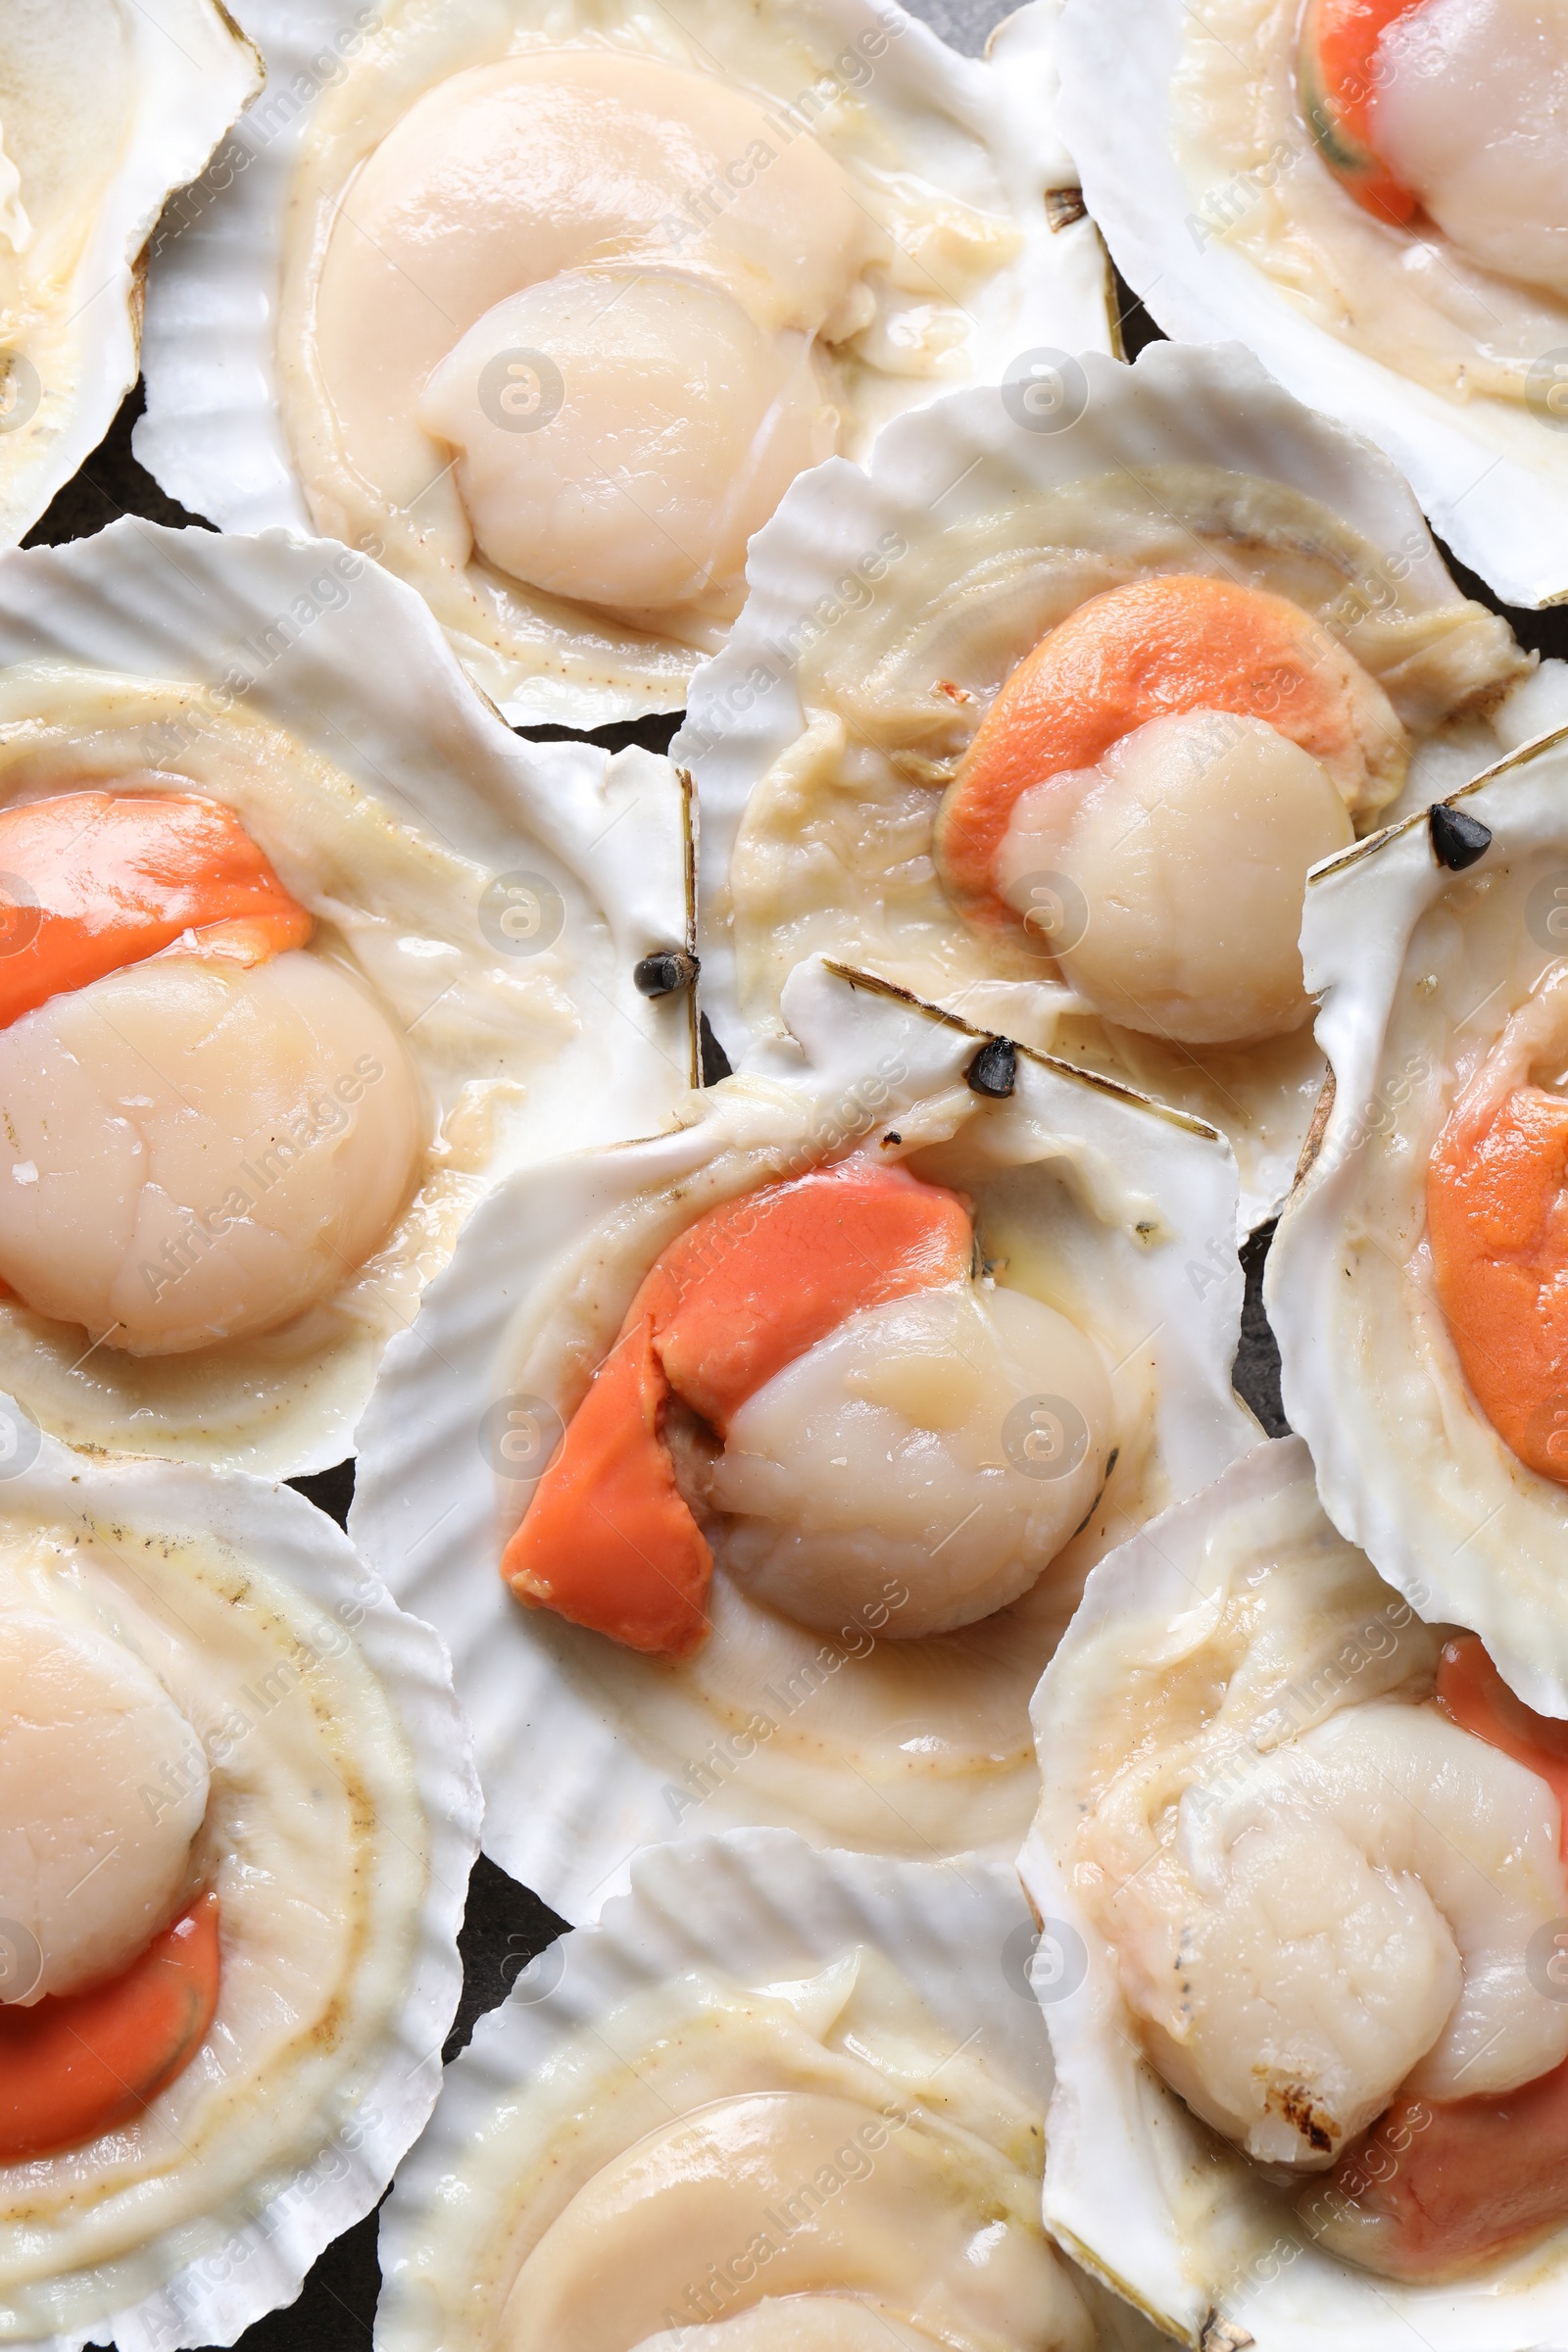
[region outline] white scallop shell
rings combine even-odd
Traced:
[[[239,112],[262,85],[261,60],[219,0],[11,0],[0,25],[0,248],[22,264],[18,302],[0,316],[0,547],[19,541],[103,437],[138,370],[144,247],[169,193],[195,178]],[[57,203],[61,187],[74,191],[106,150],[114,161],[88,220],[74,220]]]
[[[576,1025],[562,1047],[532,1065],[526,1137],[498,1128],[476,1179],[489,1185],[519,1160],[657,1130],[692,1082],[696,1036],[689,993],[651,1004],[633,984],[639,958],[685,941],[691,924],[687,799],[666,761],[635,748],[612,757],[591,744],[519,742],[468,682],[419,598],[359,555],[278,531],[251,539],[171,529],[127,516],[90,540],[0,556],[0,715],[13,722],[44,709],[58,681],[82,673],[112,711],[116,678],[172,681],[181,720],[218,730],[233,709],[279,727],[326,760],[393,816],[488,874],[537,873],[559,891],[565,921],[545,961]],[[45,1423],[73,1442],[129,1451],[172,1451],[281,1476],[325,1467],[342,1458],[368,1393],[384,1330],[408,1318],[393,1312],[328,1379],[318,1366],[300,1394],[213,1435],[145,1413],[132,1423],[102,1348],[84,1376],[46,1365],[11,1328],[15,1311],[0,1303],[0,1370]],[[178,771],[178,758],[155,732],[142,760]],[[462,925],[475,921],[467,905],[453,910]]]
[[[1131,368],[1090,352],[1077,363],[1057,352],[1063,398],[1040,429],[993,389],[957,394],[885,430],[864,471],[837,459],[799,478],[751,547],[748,601],[723,652],[698,671],[671,758],[695,776],[702,800],[701,903],[705,1008],[726,1046],[775,1035],[786,952],[739,928],[728,892],[731,861],[754,793],[806,735],[812,716],[800,695],[798,658],[865,607],[902,558],[879,552],[898,545],[919,554],[940,545],[940,533],[1019,495],[1049,496],[1105,476],[1121,485],[1154,466],[1206,467],[1281,485],[1325,507],[1367,544],[1366,574],[1347,580],[1344,611],[1327,623],[1342,639],[1387,606],[1421,614],[1459,597],[1407,487],[1378,451],[1292,399],[1237,345],[1204,350],[1152,345]],[[1239,1155],[1243,1233],[1274,1212],[1289,1187],[1321,1083],[1322,1061],[1306,1029],[1252,1049],[1171,1049],[1098,1021],[1058,983],[977,978],[958,990],[899,936],[899,919],[863,848],[859,867],[801,926],[809,948],[891,976],[983,1024],[1102,1069],[1223,1129]],[[1420,733],[1405,798],[1421,807],[1568,712],[1568,669],[1554,662],[1525,680],[1485,720],[1463,716]],[[1023,592],[992,621],[969,620],[953,658],[985,645],[973,676],[955,673],[975,701],[975,718],[1040,632]],[[922,848],[919,826],[893,799],[898,888]],[[983,976],[986,955],[955,914],[940,944]],[[799,852],[803,878],[821,876],[826,850],[814,835]]]
[[[830,1966],[860,1946],[884,1954],[957,2049],[972,2047],[992,2074],[1044,2108],[1052,2082],[1049,2044],[1028,1985],[1035,1926],[1011,1867],[970,1861],[959,1871],[811,1848],[787,1831],[751,1830],[660,1847],[637,1857],[628,1888],[593,1927],[577,1929],[529,1965],[503,2006],[478,2022],[470,2047],[450,2065],[431,2127],[401,2170],[379,2230],[383,2287],[374,2329],[377,2352],[444,2352],[444,2313],[458,2307],[482,2265],[506,2184],[485,2176],[484,2147],[503,2108],[511,2112],[568,2041],[625,2003],[688,1971],[715,1971],[746,1985],[772,1983]],[[1100,2321],[1102,2352],[1152,2352],[1159,2339],[1125,2306],[1075,2277]]]
[[[25,1463],[31,1432],[11,1398],[0,1397],[0,1421],[10,1439],[0,1494],[8,1514],[36,1510],[119,1550],[139,1542],[208,1544],[242,1568],[247,1561],[302,1595],[330,1631],[346,1630],[382,1686],[411,1751],[416,1790],[429,1829],[429,1862],[416,1957],[400,2011],[357,2112],[357,2126],[324,2140],[306,2161],[282,2162],[211,2213],[96,2268],[60,2275],[23,2310],[0,2304],[0,2340],[38,2352],[72,2352],[113,2340],[122,2352],[176,2352],[176,2347],[228,2343],[265,2314],[293,2300],[319,2252],[375,2206],[399,2162],[422,2131],[441,2087],[441,2050],[463,1984],[457,1939],[478,1839],[481,1803],[467,1728],[454,1698],[445,1647],[427,1626],[401,1611],[338,1527],[291,1490],[245,1474],[152,1462],[93,1462],[45,1437]],[[46,2309],[55,2331],[34,2331]]]
[[[314,102],[383,21],[344,0],[252,0],[246,22],[269,61],[269,87],[161,233],[148,290],[143,359],[148,408],[133,436],[136,455],[174,497],[226,529],[313,528],[283,431],[274,387],[273,332],[292,168]],[[1023,348],[1043,341],[1108,348],[1110,336],[1104,258],[1091,225],[1058,207],[1054,229],[1047,197],[1073,184],[1072,165],[1049,128],[1055,77],[1052,44],[1058,0],[1035,0],[999,27],[986,63],[956,55],[893,0],[788,0],[789,30],[827,69],[854,36],[876,36],[886,104],[927,117],[911,167],[963,199],[1002,207],[1017,224],[1019,250],[972,305],[967,381],[995,378]],[[658,667],[633,662],[634,640],[626,638],[616,675],[616,632],[601,623],[593,631],[608,675],[583,683],[504,660],[466,639],[460,648],[510,721],[589,727],[681,706],[695,653],[657,638]],[[678,28],[598,0],[508,0],[513,15],[558,38],[609,38],[666,54]],[[761,52],[738,18],[731,52],[722,15],[705,30],[716,65],[754,88]],[[884,397],[892,408],[920,405],[958,379],[889,378]],[[800,94],[794,81],[770,93],[788,103]]]
[[[1455,804],[1494,833],[1483,862],[1456,876],[1437,862],[1425,819],[1415,817],[1319,868],[1308,887],[1302,948],[1310,986],[1324,997],[1316,1031],[1333,1070],[1334,1094],[1318,1152],[1283,1215],[1265,1276],[1269,1314],[1280,1344],[1285,1411],[1312,1447],[1323,1505],[1336,1524],[1424,1614],[1477,1631],[1508,1683],[1540,1712],[1568,1716],[1568,1617],[1562,1585],[1568,1492],[1526,1467],[1496,1434],[1472,1396],[1438,1305],[1404,1269],[1424,1233],[1423,1174],[1452,1099],[1454,1054],[1484,1052],[1538,974],[1561,954],[1555,931],[1528,913],[1531,889],[1568,879],[1568,736],[1555,734],[1455,796]],[[1489,884],[1483,902],[1466,885],[1481,877]]]
[[[640,1850],[695,1824],[781,1823],[821,1843],[934,1856],[974,1848],[1009,1856],[1023,1834],[1035,1791],[1020,1690],[1018,1756],[989,1775],[909,1783],[936,1717],[900,1715],[862,1770],[844,1731],[814,1712],[789,1730],[797,1693],[773,1691],[778,1753],[704,1707],[692,1669],[644,1658],[512,1599],[496,1567],[533,1487],[494,1478],[478,1450],[490,1416],[516,1400],[537,1416],[572,1408],[560,1350],[534,1337],[556,1301],[589,1292],[597,1260],[626,1244],[641,1196],[689,1181],[698,1205],[766,1178],[761,1153],[833,1158],[858,1135],[896,1128],[906,1150],[970,1118],[979,1101],[962,1082],[979,1034],[881,985],[816,961],[798,967],[786,990],[787,1040],[692,1102],[677,1134],[511,1179],[470,1220],[451,1266],[429,1289],[411,1333],[393,1342],[359,1437],[354,1537],[403,1601],[438,1625],[452,1649],[457,1687],[476,1731],[491,1856],[569,1919],[592,1917]],[[1065,1065],[1020,1054],[1013,1164],[1040,1163],[1039,1229],[1062,1283],[1061,1302],[1143,1386],[1125,1426],[1153,1433],[1146,1467],[1134,1442],[1072,1554],[1084,1563],[1167,1499],[1194,1492],[1253,1439],[1256,1427],[1230,1388],[1243,1286],[1233,1244],[1235,1166],[1213,1132]],[[823,1687],[849,1654],[809,1635],[799,1671]],[[1054,1206],[1051,1160],[1076,1170],[1070,1204]],[[1044,1658],[1060,1624],[1030,1622],[1030,1651]],[[665,1237],[639,1246],[634,1283]],[[851,1704],[871,1719],[879,1702],[865,1695]],[[823,1689],[802,1682],[814,1708]]]
[[[1202,187],[1188,182],[1173,147],[1170,87],[1187,36],[1196,25],[1220,33],[1178,0],[1125,0],[1112,11],[1100,0],[1069,0],[1057,38],[1062,80],[1054,119],[1080,169],[1085,197],[1123,276],[1167,333],[1199,344],[1241,339],[1295,395],[1375,441],[1404,473],[1441,537],[1507,602],[1532,608],[1568,596],[1568,441],[1532,414],[1498,415],[1502,402],[1453,402],[1330,333],[1247,256],[1227,243],[1224,230],[1293,169],[1321,170],[1303,125],[1299,149]]]
[[[1057,2240],[1196,2352],[1313,2352],[1338,2339],[1363,2352],[1510,2352],[1562,2341],[1568,2319],[1568,2256],[1561,2236],[1492,2278],[1424,2288],[1370,2275],[1322,2251],[1246,2158],[1225,2149],[1145,2063],[1123,2000],[1115,1953],[1084,1907],[1070,1867],[1081,1775],[1094,1735],[1095,1686],[1108,1665],[1094,1652],[1127,1625],[1166,1628],[1154,1652],[1147,1631],[1133,1635],[1141,1664],[1180,1659],[1187,1635],[1201,1639],[1229,1570],[1221,1536],[1228,1513],[1248,1512],[1254,1541],[1260,1516],[1278,1506],[1298,1526],[1302,1509],[1314,1507],[1307,1447],[1297,1438],[1264,1444],[1226,1470],[1212,1488],[1167,1513],[1100,1564],[1034,1702],[1045,1793],[1018,1866],[1034,1906],[1087,1968],[1076,1988],[1064,1975],[1044,2000],[1056,2077],[1048,2122],[1046,2222]]]

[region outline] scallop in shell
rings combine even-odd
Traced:
[[[7,1446],[0,1492],[0,1676],[8,1692],[0,1748],[0,2038],[6,2054],[0,2104],[0,2340],[67,2352],[112,2340],[132,2352],[225,2341],[294,2296],[321,2248],[371,2209],[431,2111],[462,1979],[456,1936],[477,1840],[479,1793],[440,1641],[397,1608],[340,1532],[296,1494],[249,1476],[155,1462],[92,1463],[37,1432],[12,1398],[0,1398]]]
[[[1238,1152],[1246,1224],[1269,1215],[1288,1188],[1322,1076],[1296,944],[1304,872],[1397,806],[1451,789],[1561,711],[1568,672],[1522,655],[1503,622],[1458,594],[1405,487],[1374,451],[1299,407],[1242,353],[1157,346],[1132,367],[1057,353],[1037,380],[957,396],[888,430],[862,473],[838,462],[798,482],[753,549],[750,601],[725,652],[699,673],[672,756],[697,777],[703,802],[705,1004],[722,1039],[776,1036],[780,988],[794,961],[816,951],[873,969],[986,1025],[1116,1076],[1221,1128]]]
[[[1004,2343],[1038,2352],[1154,2352],[1154,2332],[1059,2258],[1039,2228],[1040,2121],[1050,2084],[1049,2048],[1027,1986],[1036,1932],[1010,1868],[975,1864],[963,1873],[811,1850],[789,1833],[752,1831],[666,1847],[638,1858],[629,1892],[534,1962],[451,2069],[430,2130],[402,2174],[381,2221],[377,2352],[587,2351],[751,2352],[808,2345],[842,2352],[940,2345],[976,2352]]]
[[[1263,1446],[1100,1565],[1036,1698],[1043,1800],[1020,1864],[1030,1897],[1071,1961],[1040,1988],[1055,2059],[1045,2211],[1056,2239],[1187,2345],[1304,2352],[1331,2331],[1374,2348],[1417,2338],[1441,2352],[1506,2352],[1561,2334],[1568,2270],[1561,2160],[1568,2021],[1558,1983],[1568,1908],[1561,1729],[1518,1705],[1474,1636],[1428,1624],[1322,1516],[1305,1445],[1295,1439]]]
[[[1544,1712],[1568,1715],[1568,1632],[1559,1570],[1568,1509],[1561,1463],[1568,1365],[1558,1336],[1560,1161],[1551,1155],[1562,1101],[1563,906],[1568,904],[1568,743],[1559,735],[1506,762],[1445,804],[1327,866],[1309,887],[1302,939],[1309,978],[1324,1000],[1317,1027],[1335,1081],[1315,1157],[1283,1216],[1266,1276],[1269,1312],[1280,1341],[1286,1411],[1312,1446],[1325,1509],[1395,1586],[1430,1589],[1435,1613],[1476,1630],[1518,1693]]]
[[[891,0],[815,0],[736,11],[721,0],[649,12],[612,0],[471,0],[440,10],[410,0],[348,21],[337,0],[260,0],[250,22],[270,62],[270,87],[184,209],[188,224],[160,254],[148,301],[148,409],[135,447],[167,488],[224,527],[312,526],[374,551],[425,596],[474,674],[511,719],[589,726],[681,707],[695,662],[721,642],[740,600],[746,542],[795,472],[837,448],[863,451],[886,419],[955,384],[988,379],[1023,345],[1042,339],[1109,344],[1104,260],[1049,127],[1054,9],[1027,6],[999,30],[987,63],[956,56]]]
[[[280,534],[248,541],[123,521],[88,543],[0,561],[0,1373],[41,1423],[75,1444],[293,1473],[341,1459],[388,1333],[403,1326],[473,1202],[509,1169],[570,1146],[658,1129],[690,1083],[695,1039],[689,991],[651,1002],[635,983],[640,959],[684,946],[690,917],[684,795],[667,763],[644,752],[520,744],[474,693],[418,599],[356,553]]]
[[[100,441],[137,374],[146,243],[170,192],[196,178],[234,119],[262,84],[261,60],[224,9],[210,0],[10,0],[0,26],[0,546],[18,542]]]
[[[898,1853],[1011,1852],[1034,1801],[1026,1695],[1071,1610],[1089,1561],[1168,1499],[1193,1491],[1248,1443],[1254,1426],[1230,1390],[1242,1287],[1233,1242],[1234,1167],[1218,1137],[1103,1080],[988,1039],[871,979],[812,961],[787,985],[787,1041],[692,1101],[675,1134],[511,1179],[475,1215],[409,1336],[394,1343],[359,1437],[355,1536],[403,1598],[443,1630],[479,1744],[492,1856],[569,1918],[588,1917],[641,1847],[699,1826],[777,1822],[821,1842]]]
[[[1556,252],[1568,235],[1568,193],[1557,116],[1568,60],[1559,13],[1525,0],[1405,0],[1371,8],[1347,0],[1227,0],[1198,16],[1175,0],[1137,0],[1112,14],[1090,0],[1071,0],[1060,30],[1062,82],[1056,121],[1081,169],[1086,198],[1121,270],[1168,333],[1200,342],[1238,336],[1298,396],[1376,440],[1407,476],[1442,537],[1509,603],[1539,607],[1568,594],[1568,450],[1563,386],[1568,377],[1568,276]]]

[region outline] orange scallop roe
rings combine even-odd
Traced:
[[[1437,1707],[1460,1728],[1514,1759],[1548,1783],[1563,1815],[1559,1848],[1568,1860],[1568,1721],[1540,1715],[1517,1696],[1502,1677],[1478,1636],[1466,1633],[1446,1642],[1441,1656],[1435,1691]]]
[[[0,809],[0,1028],[52,998],[159,953],[193,931],[208,946],[225,946],[251,962],[303,944],[311,935],[314,918],[286,893],[269,861],[227,807],[206,799],[89,791]]]
[[[1478,1108],[1457,1107],[1440,1137],[1427,1172],[1426,1205],[1437,1296],[1466,1377],[1489,1420],[1522,1462],[1545,1477],[1568,1483],[1568,1101],[1527,1084]]]
[[[1362,2222],[1374,2225],[1378,2275],[1418,2284],[1438,2284],[1469,2277],[1523,2252],[1568,2221],[1568,2066],[1567,2062],[1508,2092],[1440,2103],[1398,2097],[1374,2128],[1347,2149],[1328,2178],[1328,2192],[1350,2196]]]
[[[1378,45],[1386,28],[1421,5],[1421,0],[1309,0],[1302,21],[1298,75],[1303,112],[1326,163],[1356,202],[1375,217],[1396,226],[1409,220],[1419,208],[1417,197],[1399,182],[1376,154],[1371,139],[1370,101],[1375,83]]]
[[[182,2072],[204,2040],[216,2011],[220,1984],[220,1908],[217,1893],[207,1892],[143,1950],[119,1977],[74,1993],[49,1996],[29,2006],[0,2005],[0,2163],[12,2163],[79,2145],[129,2122]]]
[[[1398,2099],[1364,2137],[1344,2153],[1330,2178],[1331,2188],[1352,2195],[1361,2220],[1376,2227],[1378,2271],[1386,2276],[1427,2283],[1464,2277],[1520,2252],[1568,2221],[1568,2063],[1508,2091],[1445,2102]],[[1445,1645],[1437,1676],[1436,1704],[1459,1728],[1507,1754],[1547,1783],[1561,1807],[1568,1808],[1568,1723],[1535,1714],[1505,1684],[1477,1636],[1466,1634]]]
[[[1044,637],[1002,685],[944,798],[935,835],[939,867],[954,903],[972,919],[995,926],[1014,926],[1018,918],[995,891],[992,870],[1019,797],[1034,786],[1094,766],[1119,739],[1155,718],[1210,709],[1263,720],[1324,763],[1348,799],[1368,768],[1367,676],[1332,636],[1296,604],[1271,592],[1200,574],[1162,574],[1126,584],[1091,598]]]
[[[721,1433],[742,1402],[858,1309],[964,1280],[973,1254],[971,1222],[958,1197],[895,1167],[851,1160],[727,1201],[699,1219],[663,1250],[634,1297],[619,1332],[502,1556],[502,1575],[524,1605],[547,1608],[635,1650],[677,1657],[692,1654],[707,1638],[712,1553],[676,1482],[662,1420],[675,1395]]]

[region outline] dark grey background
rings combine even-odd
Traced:
[[[378,2278],[375,2251],[376,2217],[372,2214],[322,2254],[295,2304],[267,2318],[239,2339],[246,2352],[355,2352],[370,2343]],[[481,1857],[471,1880],[462,1945],[466,1981],[460,2012],[444,2053],[448,2060],[465,2045],[478,2017],[501,2001],[526,1960],[564,1932],[564,1924],[542,1901]],[[143,405],[140,386],[128,397],[104,441],[27,537],[28,545],[85,537],[127,511],[170,524],[201,522],[162,492],[131,455],[131,427]],[[1249,1291],[1236,1374],[1238,1387],[1271,1436],[1287,1427],[1280,1409],[1278,1356],[1261,1305],[1261,1273],[1270,1234],[1263,1233],[1244,1252]],[[915,12],[957,48],[977,55],[991,27],[1010,12],[997,0],[908,0]],[[1568,654],[1568,610],[1545,615],[1516,612],[1499,604],[1456,563],[1451,565],[1466,591],[1506,613],[1522,643],[1552,654]],[[341,1524],[353,1493],[353,1464],[293,1483]],[[637,742],[663,751],[679,720],[665,717],[599,730],[593,739],[614,748]],[[1118,278],[1122,337],[1130,359],[1160,331]],[[545,738],[564,731],[544,727],[530,732]]]

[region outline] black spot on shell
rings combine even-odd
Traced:
[[[1440,863],[1450,870],[1463,870],[1478,860],[1490,846],[1493,837],[1491,829],[1472,816],[1437,802],[1428,809],[1429,827],[1433,849]]]
[[[698,959],[685,950],[666,950],[650,955],[639,961],[634,970],[634,980],[639,992],[649,999],[658,999],[691,985],[698,973]]]
[[[980,1048],[969,1062],[965,1073],[968,1086],[977,1094],[994,1099],[1006,1099],[1014,1093],[1016,1081],[1016,1049],[1010,1040],[999,1037],[991,1040]]]

